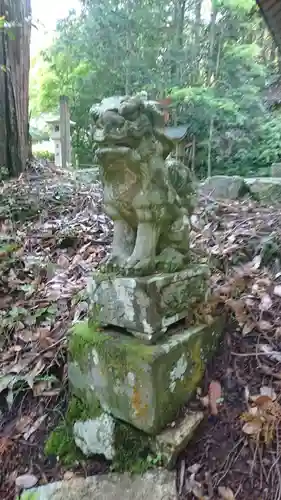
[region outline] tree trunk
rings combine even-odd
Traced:
[[[213,74],[214,74],[214,50],[216,34],[216,24],[217,14],[218,12],[216,2],[212,0],[212,4],[211,17],[209,30],[209,59],[208,76],[208,80],[209,84],[211,83]]]
[[[200,54],[200,46],[201,24],[201,12],[203,0],[196,0],[195,7],[195,19],[193,31],[194,33],[194,64],[193,79],[192,83],[195,84],[198,80],[200,68],[199,56]]]
[[[175,0],[174,5],[174,24],[175,34],[173,48],[173,57],[175,58],[171,66],[171,80],[173,85],[181,85],[181,69],[182,63],[181,59],[183,46],[183,37],[185,17],[186,4],[186,0]]]
[[[30,0],[1,0],[0,5],[0,17],[4,16],[7,24],[0,32],[0,123],[4,125],[0,127],[0,167],[5,167],[8,171],[10,176],[15,176],[20,174],[25,167],[29,151],[28,128],[28,90],[30,58],[31,9]]]

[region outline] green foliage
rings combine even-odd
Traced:
[[[36,158],[40,160],[45,160],[50,162],[54,162],[55,161],[55,157],[54,153],[50,153],[52,152],[41,150],[43,151],[36,151],[34,154],[35,158]]]
[[[59,22],[57,28],[58,36],[49,49],[32,61],[31,78],[31,107],[33,114],[57,110],[59,95],[68,94],[70,101],[71,117],[76,123],[72,141],[74,152],[81,164],[92,164],[92,139],[90,131],[89,110],[93,103],[108,95],[131,93],[144,89],[154,98],[172,95],[177,124],[188,124],[190,136],[195,134],[197,142],[196,167],[198,175],[206,175],[208,157],[211,162],[213,173],[239,173],[243,175],[255,175],[279,159],[278,144],[280,127],[278,115],[274,116],[265,108],[262,91],[269,76],[278,72],[278,59],[272,42],[260,17],[254,0],[213,0],[209,19],[202,18],[201,0],[194,0],[184,12],[177,8],[177,4],[166,0],[147,0],[137,3],[130,0],[105,2],[100,0],[83,0],[81,15],[71,11],[67,18]],[[211,123],[213,129],[210,137]]]
[[[0,166],[0,181],[4,181],[4,180],[8,179],[9,175],[8,169],[4,166]]]

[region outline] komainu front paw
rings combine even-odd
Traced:
[[[147,258],[141,259],[137,259],[132,256],[127,260],[125,267],[126,273],[126,275],[145,276],[150,274],[154,272],[155,268],[155,262],[153,259]]]
[[[106,273],[117,272],[120,266],[120,260],[119,256],[115,255],[110,255],[101,261],[100,267],[100,271],[103,273]]]

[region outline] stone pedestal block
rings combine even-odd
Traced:
[[[168,274],[157,274],[146,277],[120,277],[112,275],[95,274],[89,284],[88,289],[92,300],[95,318],[99,324],[106,326],[116,326],[125,329],[146,343],[152,343],[168,330],[167,328],[186,316],[194,303],[198,301],[204,301],[207,292],[210,273],[207,265],[199,264],[188,267],[184,271]]]
[[[102,408],[107,412],[141,430],[150,434],[155,434],[162,430],[177,414],[182,405],[187,402],[198,385],[203,374],[207,360],[213,353],[217,345],[222,330],[223,322],[221,318],[216,320],[210,325],[203,325],[185,329],[177,327],[168,333],[154,345],[145,345],[138,339],[111,329],[97,331],[86,322],[78,323],[71,333],[69,343],[69,378],[74,392],[82,399],[86,399],[89,405],[94,398],[98,398]]]

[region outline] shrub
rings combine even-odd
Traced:
[[[47,151],[37,151],[34,153],[34,157],[40,160],[45,160],[50,162],[54,162],[55,161],[55,157],[54,153],[50,152],[46,150]]]

